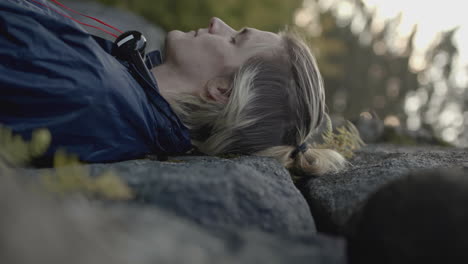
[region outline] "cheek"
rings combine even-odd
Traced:
[[[210,68],[214,70],[221,70],[227,66],[232,58],[232,52],[227,45],[218,41],[211,41],[209,39],[196,43],[192,49],[193,57],[198,60],[198,64],[202,67],[206,68]]]
[[[168,35],[166,53],[166,59],[174,63],[185,70],[188,73],[212,74],[217,75],[223,74],[223,70],[235,60],[238,59],[234,56],[233,49],[225,39],[217,38],[210,36],[202,36],[195,38],[188,37],[182,32],[171,32],[172,34]]]

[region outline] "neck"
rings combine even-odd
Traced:
[[[151,70],[155,77],[156,78],[161,95],[167,100],[170,101],[179,94],[194,94],[194,84],[196,83],[190,81],[185,75],[180,73],[177,68],[170,64],[165,63],[156,67]]]

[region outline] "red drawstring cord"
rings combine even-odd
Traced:
[[[95,18],[81,13],[70,8],[69,8],[63,4],[56,0],[49,0],[64,8],[75,13],[85,17],[89,18],[98,22],[113,29],[122,34],[123,32],[120,30],[100,20]]]
[[[30,0],[32,1],[39,5],[44,6],[59,14],[72,20],[82,25],[94,28],[102,31],[116,38],[118,38],[118,36],[109,31],[106,30],[99,27],[84,23],[80,21],[62,13],[46,5],[35,0]],[[119,34],[123,32],[116,28],[111,26],[104,22],[95,18],[82,14],[67,7],[56,0],[50,0],[57,4],[75,13],[86,17],[94,20],[115,30],[119,32]]]

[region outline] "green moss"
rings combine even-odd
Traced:
[[[46,190],[61,195],[73,193],[80,193],[91,198],[100,198],[116,200],[125,200],[130,199],[133,197],[131,189],[117,176],[112,171],[107,171],[96,177],[91,177],[88,168],[79,162],[77,157],[73,155],[70,155],[59,149],[54,156],[54,164],[55,170],[47,172],[41,175],[42,183]]]
[[[96,177],[91,177],[87,168],[80,163],[76,155],[68,154],[63,151],[57,151],[54,155],[54,170],[43,173],[40,177],[40,184],[48,191],[59,194],[81,193],[89,197],[96,197],[110,199],[128,199],[132,198],[132,193],[130,188],[118,177],[113,173],[108,171]],[[41,156],[46,152],[50,145],[51,139],[51,133],[46,129],[39,129],[34,131],[29,142],[25,141],[20,135],[14,135],[11,129],[0,125],[0,168],[4,162],[9,167],[17,167],[29,164],[33,159]]]
[[[8,128],[0,124],[0,159],[8,165],[13,166],[19,166],[28,164],[31,160],[44,154],[50,145],[51,139],[50,132],[46,129],[38,129],[33,132],[31,136],[31,140],[28,142],[23,139],[20,135],[14,135],[12,131]]]
[[[346,158],[349,159],[353,157],[355,151],[360,149],[365,145],[360,136],[359,132],[355,126],[351,122],[347,121],[345,126],[339,127],[336,130],[336,132],[333,131],[332,123],[327,114],[326,116],[327,128],[322,137],[323,143],[312,145],[316,148],[321,149],[332,149],[338,152]]]

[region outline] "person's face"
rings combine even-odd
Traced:
[[[266,50],[278,50],[281,46],[281,39],[279,35],[272,33],[251,28],[247,28],[237,31],[232,28],[218,18],[212,18],[209,23],[208,27],[185,33],[180,31],[173,31],[169,32],[166,42],[166,62],[174,65],[185,74],[190,77],[195,77],[200,78],[200,81],[207,80],[228,74],[239,67],[250,58]]]

